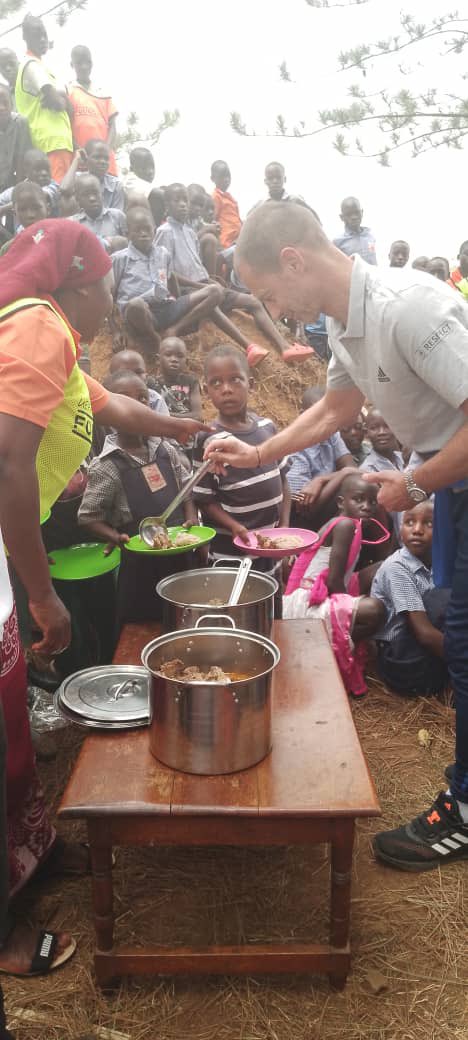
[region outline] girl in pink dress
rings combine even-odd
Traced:
[[[378,485],[368,484],[358,472],[344,477],[337,500],[340,515],[330,520],[320,529],[317,543],[298,557],[290,575],[283,601],[283,619],[291,619],[309,617],[324,620],[347,693],[357,697],[368,692],[364,675],[365,653],[364,640],[371,637],[385,620],[385,610],[378,600],[361,594],[360,576],[355,572],[362,545],[368,534],[375,541],[374,530],[376,522]],[[390,537],[384,528],[384,540]]]

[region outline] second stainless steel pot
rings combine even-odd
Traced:
[[[220,616],[219,624],[223,624],[220,615],[229,615],[234,621],[237,628],[267,636],[270,636],[274,613],[274,598],[279,586],[274,578],[269,575],[251,572],[247,580],[239,602],[236,606],[227,606],[237,572],[236,568],[223,565],[211,568],[204,568],[173,575],[160,581],[157,586],[157,591],[164,604],[163,624],[166,631],[172,631],[194,627],[199,618],[209,612],[213,619],[210,624],[217,625],[215,614]]]

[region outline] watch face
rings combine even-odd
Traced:
[[[420,502],[426,501],[427,497],[426,493],[421,489],[415,488],[410,489],[408,493],[413,502],[417,504],[422,503]]]

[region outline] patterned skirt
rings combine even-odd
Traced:
[[[6,788],[7,821],[10,882],[10,896],[16,895],[34,873],[38,865],[46,856],[55,839],[55,831],[50,822],[36,768],[27,707],[27,690],[26,667],[20,643],[15,607],[3,630],[3,638],[0,644],[0,698],[3,709],[7,743]]]

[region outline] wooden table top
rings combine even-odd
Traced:
[[[94,733],[86,738],[63,797],[59,812],[67,817],[179,815],[216,815],[346,817],[379,815],[380,809],[355,728],[348,701],[324,627],[321,621],[291,620],[274,623],[272,638],[281,649],[281,659],[273,678],[273,749],[266,759],[248,770],[223,776],[209,777],[177,772],[159,763],[149,751],[148,729]],[[116,663],[140,664],[141,648],[161,630],[154,624],[128,625],[123,629],[114,659]]]

